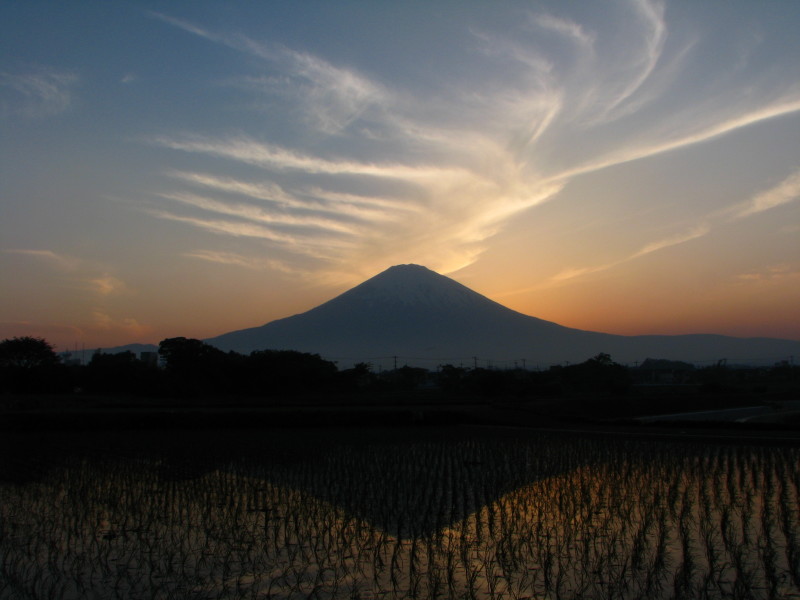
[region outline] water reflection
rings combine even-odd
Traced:
[[[239,598],[560,597],[564,598],[787,597],[800,593],[800,456],[797,449],[640,442],[473,430],[384,432],[220,433],[209,439],[196,434],[115,435],[74,438],[61,433],[40,444],[35,459],[0,459],[6,482],[0,485],[0,556],[0,599],[24,596],[55,598],[90,597]],[[26,479],[7,475],[30,468],[38,475]],[[51,469],[35,466],[52,457]]]

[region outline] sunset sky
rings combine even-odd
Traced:
[[[630,1],[244,2],[50,2],[11,0],[0,3],[0,337],[42,335],[61,349],[105,347],[177,336],[204,338],[303,312],[395,264],[420,263],[520,312],[572,327],[621,334],[713,333],[800,339],[800,5],[799,1]]]

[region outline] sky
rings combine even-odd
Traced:
[[[517,311],[571,327],[626,335],[701,333],[800,339],[800,3],[795,0],[604,1],[270,2],[55,2],[4,0],[0,9],[0,337],[42,336],[62,350],[113,346],[180,336],[206,338],[306,311],[395,264],[423,264]]]

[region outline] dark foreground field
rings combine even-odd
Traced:
[[[737,397],[727,401],[718,397],[662,398],[655,399],[599,397],[560,398],[530,401],[511,398],[492,399],[469,397],[443,399],[436,395],[418,393],[380,396],[298,397],[265,401],[236,398],[149,399],[112,396],[0,396],[0,432],[164,430],[182,431],[220,429],[383,427],[429,427],[467,425],[484,425],[538,429],[643,436],[708,437],[758,439],[787,443],[800,442],[800,421],[797,400],[765,401]]]
[[[0,598],[162,598],[167,599],[348,598],[798,598],[800,588],[800,447],[759,442],[641,437],[464,425],[445,427],[209,428],[201,430],[28,431],[0,437]]]

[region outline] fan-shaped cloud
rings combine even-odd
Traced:
[[[447,78],[440,87],[404,89],[349,66],[340,65],[309,52],[261,42],[237,32],[218,32],[162,14],[155,16],[191,34],[238,51],[263,62],[270,75],[255,73],[248,79],[254,93],[264,94],[303,112],[295,126],[329,138],[311,145],[300,135],[293,142],[261,139],[248,135],[162,134],[148,138],[149,144],[255,167],[258,179],[184,172],[173,174],[176,179],[214,192],[205,196],[184,191],[159,192],[159,196],[193,209],[193,213],[158,206],[151,214],[222,234],[255,237],[331,264],[356,264],[368,272],[413,252],[422,262],[448,273],[476,260],[487,243],[516,213],[553,199],[575,178],[629,162],[693,146],[772,118],[800,111],[800,87],[773,81],[757,93],[731,98],[731,84],[708,85],[692,95],[675,95],[673,85],[697,48],[692,37],[671,38],[665,2],[629,0],[614,19],[586,24],[558,14],[538,12],[511,31],[472,30],[477,46],[473,77],[467,82]],[[637,252],[601,267],[576,267],[554,276],[558,281],[601,270],[707,234],[713,222],[672,238],[656,239]],[[798,183],[791,178],[746,209],[752,212],[787,200]],[[573,52],[560,54],[540,42],[542,32],[568,42]],[[648,119],[653,109],[674,98],[667,111]]]

